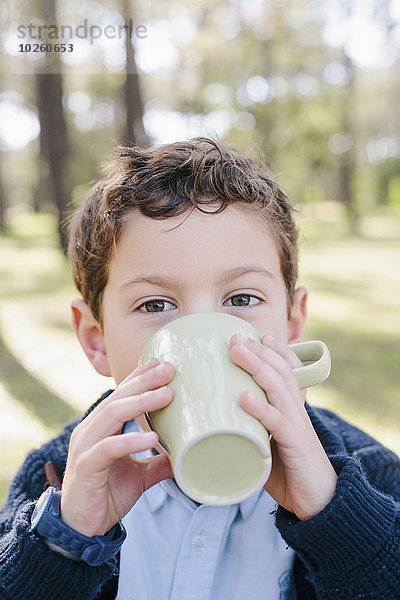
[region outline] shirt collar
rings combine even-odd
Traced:
[[[245,520],[250,516],[254,509],[262,494],[265,492],[263,488],[239,504],[239,509],[241,513],[242,518]]]
[[[144,496],[151,511],[155,512],[162,507],[169,497],[171,497],[183,504],[189,509],[194,510],[199,506],[184,494],[178,487],[173,479],[169,479],[163,481],[149,489],[145,492]],[[240,503],[239,502],[238,508],[243,519],[246,520],[252,513],[261,495],[264,491],[262,488],[261,490]],[[222,509],[227,507],[218,507]]]

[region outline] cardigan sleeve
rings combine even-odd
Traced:
[[[0,513],[0,597],[6,600],[43,600],[43,598],[57,598],[57,600],[93,600],[97,598],[116,568],[116,559],[109,561],[98,567],[92,567],[81,561],[71,560],[49,549],[43,542],[30,528],[30,520],[37,499],[43,490],[45,485],[44,464],[49,460],[56,460],[63,471],[65,465],[69,436],[73,428],[71,425],[64,433],[41,448],[30,453],[11,484],[6,501]]]
[[[400,461],[390,452],[379,458],[380,451],[376,450],[374,464],[382,482],[381,489],[372,484],[358,457],[350,455],[338,455],[329,457],[338,475],[336,492],[330,503],[318,514],[309,520],[301,521],[280,506],[277,512],[277,524],[282,536],[297,553],[303,564],[306,577],[312,585],[318,600],[346,600],[353,598],[392,600],[398,596],[400,585]]]

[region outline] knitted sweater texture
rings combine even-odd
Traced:
[[[329,411],[307,407],[313,425],[338,475],[337,489],[333,499],[323,511],[307,521],[301,521],[281,507],[277,509],[276,524],[282,536],[297,554],[294,567],[298,600],[400,600],[400,462],[396,455],[356,428],[350,425]],[[0,514],[0,600],[110,600],[115,598],[118,573],[118,559],[113,559],[98,567],[90,567],[86,563],[70,560],[50,550],[30,529],[30,519],[36,501],[46,485],[44,465],[47,461],[54,461],[63,473],[65,468],[70,434],[77,423],[70,423],[59,436],[29,454],[11,484],[7,498]],[[167,600],[161,592],[158,600]]]

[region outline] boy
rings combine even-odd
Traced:
[[[305,322],[307,291],[297,287],[297,236],[288,199],[265,171],[240,154],[209,140],[201,138],[146,150],[123,147],[106,178],[93,187],[72,225],[70,251],[76,284],[83,298],[72,303],[74,329],[91,363],[102,375],[112,375],[118,386],[99,400],[79,423],[70,424],[59,437],[29,455],[13,481],[2,513],[0,549],[0,597],[12,599],[168,599],[311,599],[400,598],[400,471],[397,456],[328,411],[308,407],[291,370],[299,363],[287,345],[300,340]],[[273,468],[264,490],[234,507],[209,507],[195,504],[176,487],[167,456],[154,453],[157,434],[138,431],[121,435],[123,423],[166,405],[174,399],[168,384],[174,376],[174,365],[153,359],[136,369],[139,353],[152,334],[172,319],[191,313],[215,311],[231,313],[252,323],[263,335],[261,343],[234,336],[231,340],[232,361],[250,373],[269,398],[269,404],[245,391],[239,399],[243,408],[262,422],[273,438]],[[56,467],[64,474],[62,484],[54,474]],[[38,499],[46,485],[46,476],[52,486]],[[146,459],[134,463],[129,454]]]

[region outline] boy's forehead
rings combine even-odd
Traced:
[[[158,273],[163,270],[172,273],[179,272],[180,267],[197,271],[212,271],[221,273],[230,272],[232,276],[251,271],[261,274],[266,272],[275,273],[280,270],[280,261],[275,242],[265,217],[254,211],[229,206],[218,214],[205,214],[197,210],[166,219],[152,219],[137,212],[130,215],[125,228],[118,242],[110,267],[110,277],[114,269],[127,270],[139,277],[147,272]]]
[[[144,215],[137,210],[132,210],[127,218],[124,233],[137,239],[151,235],[160,236],[160,241],[167,239],[162,234],[174,233],[185,235],[188,230],[194,230],[212,235],[213,231],[221,237],[223,231],[228,238],[232,227],[242,229],[244,234],[250,228],[257,237],[273,237],[271,228],[265,216],[253,207],[242,204],[230,205],[219,212],[216,212],[221,203],[213,203],[201,211],[196,208],[190,209],[179,215],[166,218],[152,218]]]

